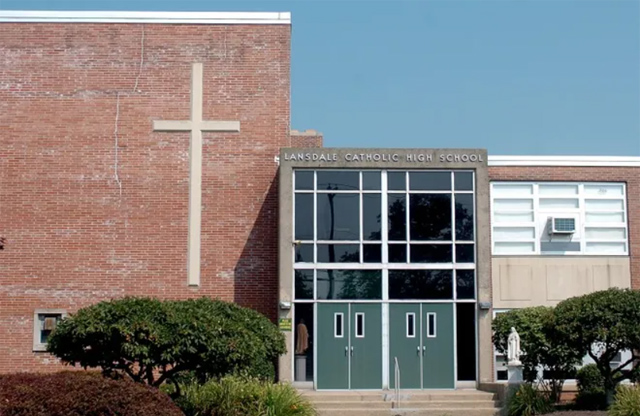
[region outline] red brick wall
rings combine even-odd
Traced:
[[[633,289],[640,289],[640,168],[630,167],[532,167],[511,166],[507,167],[489,167],[489,173],[491,181],[578,181],[611,182],[626,182],[628,220],[631,272],[631,284]]]
[[[277,166],[274,159],[282,146],[290,146],[290,25],[143,25],[137,24],[4,24],[0,24],[0,234],[7,238],[4,250],[0,251],[0,371],[59,369],[46,354],[32,352],[33,311],[37,308],[64,308],[71,312],[99,300],[135,295],[180,298],[207,296],[236,301],[275,318],[277,297]],[[189,179],[189,133],[153,133],[151,120],[185,120],[190,117],[191,63],[204,63],[204,119],[241,121],[241,133],[204,133],[203,166],[202,262],[201,287],[187,287],[186,256]]]
[[[298,148],[319,148],[323,147],[323,137],[322,133],[317,132],[314,130],[299,131],[295,130],[291,130],[291,147]]]

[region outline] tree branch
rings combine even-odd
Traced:
[[[151,367],[150,365],[146,367],[146,374],[147,382],[149,385],[153,385],[154,378],[153,376],[153,372],[152,365]]]
[[[622,372],[622,369],[634,361],[637,357],[634,357],[632,354],[632,357],[622,364],[612,371],[612,375],[614,375],[618,372]]]
[[[153,384],[154,387],[159,387],[163,382],[177,373],[185,370],[186,366],[179,364],[170,369],[170,370],[163,372],[161,375]]]

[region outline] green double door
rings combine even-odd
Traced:
[[[397,358],[400,370],[400,389],[444,389],[455,388],[453,304],[415,303],[389,304],[389,334],[390,388],[395,388],[395,382],[394,371]]]
[[[316,384],[318,389],[340,390],[345,389],[382,389],[382,310],[380,304],[353,303],[317,303],[317,370]]]

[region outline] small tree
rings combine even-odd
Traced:
[[[507,354],[508,344],[508,339],[511,327],[515,327],[521,339],[521,349],[523,353],[520,359],[523,365],[523,375],[526,381],[533,382],[537,380],[537,367],[542,367],[550,377],[547,382],[551,393],[551,400],[558,401],[566,378],[575,371],[576,366],[580,363],[583,356],[579,351],[573,350],[564,344],[556,342],[554,326],[554,319],[553,308],[547,307],[531,307],[498,314],[493,323],[493,342],[496,350],[503,354]]]
[[[263,378],[273,378],[275,359],[285,351],[284,337],[273,323],[257,312],[231,303],[202,298],[197,300],[175,301],[162,301],[146,298],[125,298],[92,305],[61,321],[49,339],[48,350],[67,364],[101,368],[103,373],[108,376],[121,375],[127,376],[136,381],[157,387],[166,381],[175,382],[176,377],[189,372],[201,379],[238,372]]]
[[[594,361],[603,378],[608,395],[611,398],[617,384],[626,379],[632,379],[637,376],[639,368],[626,372],[622,369],[640,358],[638,351],[640,347],[640,292],[627,289],[612,288],[605,291],[596,292],[582,296],[568,299],[559,303],[555,310],[556,332],[559,341],[584,354],[588,354]],[[632,357],[626,361],[612,367],[612,361],[621,351],[631,351]]]

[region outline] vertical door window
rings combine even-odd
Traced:
[[[406,334],[407,338],[415,338],[415,313],[407,313],[406,316]]]
[[[356,313],[355,316],[355,321],[356,326],[355,331],[355,337],[358,338],[364,338],[365,336],[365,314],[363,313]]]
[[[334,337],[337,338],[343,338],[344,334],[344,318],[343,313],[335,313],[334,316]]]
[[[435,313],[429,312],[431,313],[427,313],[427,338],[436,338],[437,334],[437,322],[436,313]]]

